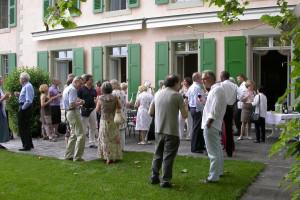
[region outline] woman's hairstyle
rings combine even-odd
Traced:
[[[143,85],[142,85],[138,87],[139,92],[141,93],[145,91],[147,91],[147,86]]]
[[[201,73],[203,74],[207,74],[210,78],[211,80],[216,81],[216,77],[213,71],[209,70],[206,70]]]
[[[46,84],[42,84],[41,86],[40,84],[39,91],[41,93],[45,93],[48,89],[48,85]]]
[[[255,82],[251,80],[247,80],[245,86],[248,88],[251,84],[254,88],[255,86]]]
[[[164,83],[165,86],[168,87],[173,87],[180,81],[178,76],[173,74],[169,75],[168,75],[165,80]]]
[[[101,86],[101,90],[103,94],[111,94],[113,89],[112,90],[112,86],[110,82],[106,81],[107,82],[103,82]]]
[[[120,84],[121,90],[127,90],[128,86],[126,82],[123,82]]]
[[[110,82],[111,86],[112,84],[112,88],[113,90],[118,89],[116,90],[120,89],[120,84],[118,80],[114,79],[113,78]]]

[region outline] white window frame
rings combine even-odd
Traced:
[[[1,73],[3,77],[7,77],[8,75],[8,54],[2,54],[1,57],[1,63],[2,61],[1,66]]]
[[[176,0],[171,0],[168,6],[168,9],[175,9],[190,8],[195,7],[204,6],[204,0],[180,0],[174,1]]]

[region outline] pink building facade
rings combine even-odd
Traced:
[[[190,76],[193,72],[208,69],[215,71],[218,78],[221,71],[228,70],[234,78],[239,73],[245,74],[249,79],[253,79],[258,84],[268,88],[270,104],[274,104],[278,97],[282,95],[287,85],[291,81],[289,77],[291,69],[287,66],[291,58],[291,44],[281,44],[278,31],[261,23],[259,19],[264,13],[274,15],[279,13],[279,9],[276,5],[276,0],[251,0],[244,16],[240,17],[240,21],[230,26],[224,26],[217,17],[218,8],[210,7],[201,0],[89,0],[85,3],[78,3],[83,13],[78,17],[74,17],[78,27],[71,30],[66,30],[59,28],[46,32],[43,23],[43,17],[47,7],[55,2],[55,0],[36,0],[28,2],[23,0],[2,0],[0,6],[0,42],[1,74],[5,75],[18,66],[34,66],[39,67],[49,72],[50,76],[58,78],[65,82],[68,73],[79,75],[85,73],[93,74],[95,80],[103,80],[115,78],[122,82],[129,82],[129,96],[136,93],[138,85],[149,79],[153,86],[168,74],[173,73],[179,74],[181,77]],[[299,1],[289,0],[289,6],[292,10]],[[289,96],[289,102],[293,102],[293,97]]]

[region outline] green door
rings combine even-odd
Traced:
[[[141,84],[141,48],[140,44],[129,44],[128,47],[128,99],[129,101],[132,96],[133,98],[133,100],[135,100],[139,85]]]
[[[76,76],[82,76],[80,75],[84,74],[84,49],[82,48],[76,48],[74,49],[73,50],[73,58],[72,69],[72,73]]]
[[[9,53],[8,56],[8,73],[10,73],[16,69],[16,53]]]
[[[49,62],[48,51],[39,51],[37,54],[37,67],[48,73],[49,71]]]
[[[94,80],[94,82],[96,82],[100,80],[102,81],[103,79],[103,48],[101,47],[92,47],[92,73]]]
[[[169,71],[169,42],[156,42],[155,47],[155,85],[156,91],[159,87],[158,81],[160,80],[164,80],[167,75],[168,75]]]
[[[237,36],[233,37],[225,37],[225,70],[229,72],[232,78],[233,76],[235,79],[238,74],[242,74],[246,75],[246,37],[242,36]]]
[[[200,39],[200,61],[200,71],[209,70],[214,71],[212,72],[216,73],[216,43],[214,38],[211,38],[207,39]]]

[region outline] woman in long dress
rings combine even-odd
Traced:
[[[9,141],[10,138],[8,125],[7,118],[5,110],[5,99],[6,101],[9,97],[9,95],[7,92],[5,95],[1,88],[0,89],[0,143],[3,143]],[[3,80],[1,76],[0,77],[0,86],[1,87],[3,83]],[[0,148],[4,148],[4,147],[0,145]]]
[[[136,107],[138,108],[136,121],[136,125],[135,129],[140,132],[140,140],[138,144],[143,144],[141,145],[147,144],[147,139],[146,134],[150,127],[151,122],[152,118],[148,113],[149,108],[151,103],[153,99],[153,95],[148,92],[147,91],[147,87],[145,86],[140,86],[139,89],[140,94],[138,96],[136,101],[135,106]]]
[[[122,159],[122,151],[120,138],[119,125],[114,123],[114,116],[117,109],[121,109],[120,101],[116,97],[112,95],[112,85],[108,82],[104,82],[101,87],[102,93],[97,102],[96,111],[99,112],[101,111],[101,114],[98,143],[99,141],[98,150],[98,154],[101,159],[105,160],[107,164],[110,164]]]
[[[124,150],[125,144],[125,138],[127,123],[127,98],[125,93],[122,89],[121,91],[120,83],[115,79],[114,79],[109,82],[111,83],[113,90],[112,95],[113,95],[118,98],[118,99],[121,104],[121,113],[123,116],[125,120],[124,123],[119,125],[119,127],[121,139],[122,150]]]

